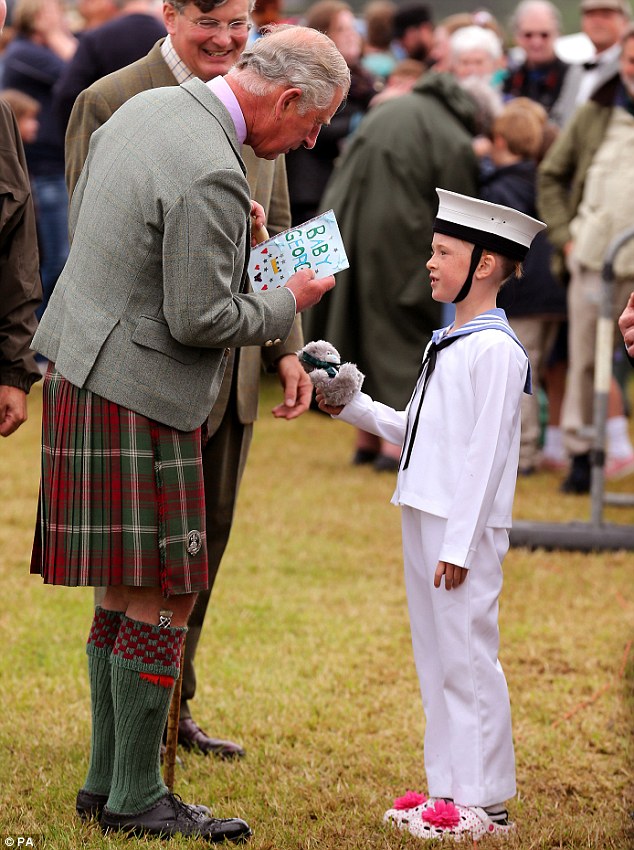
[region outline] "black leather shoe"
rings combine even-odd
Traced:
[[[77,795],[76,802],[76,809],[77,813],[82,820],[87,820],[93,818],[99,818],[108,799],[108,795],[98,794],[84,789],[80,789]]]
[[[563,482],[560,489],[562,493],[577,494],[585,494],[590,492],[591,478],[590,458],[589,454],[573,455],[569,474]]]
[[[364,465],[373,463],[378,455],[379,452],[365,449],[357,449],[352,459],[352,465]]]
[[[398,471],[399,465],[399,459],[383,454],[379,454],[373,462],[373,467],[376,472],[394,472]]]
[[[212,754],[222,759],[242,758],[245,754],[245,750],[234,742],[209,737],[191,718],[180,718],[178,732],[178,743],[188,750],[199,751],[205,755]]]
[[[228,819],[211,818],[201,815],[196,808],[183,803],[177,795],[168,793],[149,809],[143,812],[134,814],[123,814],[111,812],[105,807],[101,816],[101,827],[104,832],[119,831],[131,835],[154,835],[165,837],[180,835],[202,839],[214,843],[226,840],[237,842],[246,841],[252,834],[251,829],[245,821],[236,818]]]
[[[108,799],[108,795],[98,794],[84,789],[80,789],[77,795],[76,802],[76,809],[77,813],[82,820],[88,820],[92,818],[99,819],[106,805]],[[192,805],[191,808],[198,811],[200,815],[207,817],[211,816],[211,811],[207,806],[201,805]]]

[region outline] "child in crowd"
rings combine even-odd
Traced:
[[[530,391],[530,367],[527,355],[495,301],[500,287],[510,275],[518,273],[533,238],[546,225],[514,210],[438,189],[440,200],[428,266],[434,300],[456,303],[455,323],[435,332],[424,356],[422,369],[407,410],[398,412],[360,392],[344,407],[328,406],[319,391],[316,398],[321,410],[403,447],[393,503],[401,506],[405,577],[415,660],[426,718],[424,760],[430,797],[409,792],[385,813],[385,820],[423,839],[506,834],[511,828],[505,804],[516,792],[509,697],[498,655],[498,599],[502,584],[502,561],[506,554],[519,455],[521,393]]]
[[[414,85],[426,71],[426,67],[424,63],[417,60],[408,58],[398,62],[388,76],[384,87],[374,96],[370,102],[370,107],[373,107],[394,97],[398,97],[411,91]]]
[[[23,144],[32,144],[36,139],[39,127],[39,122],[38,115],[40,111],[40,105],[38,101],[23,92],[16,89],[5,89],[0,91],[0,96],[10,107],[15,115],[19,131]]]
[[[565,338],[566,292],[551,270],[552,248],[544,232],[536,237],[524,265],[522,278],[509,283],[500,294],[498,305],[504,309],[512,328],[526,349],[533,369],[533,395],[523,397],[521,414],[522,424],[519,466],[520,474],[530,474],[540,468],[563,470],[568,467],[559,420],[565,382],[566,365],[565,356],[556,356],[555,342]],[[547,125],[547,114],[543,107],[527,98],[517,98],[506,104],[492,124],[490,157],[492,166],[482,180],[479,193],[480,199],[510,207],[530,216],[536,216],[536,168],[542,152]],[[543,450],[537,389],[543,381],[548,398],[549,425],[545,430]]]

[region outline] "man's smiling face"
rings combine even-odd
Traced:
[[[235,63],[245,48],[248,36],[249,6],[248,0],[230,0],[204,14],[193,2],[187,3],[180,14],[170,3],[165,3],[163,8],[165,24],[175,50],[180,58],[195,76],[206,82],[217,76],[226,74]]]

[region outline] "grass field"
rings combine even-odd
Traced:
[[[243,742],[249,753],[242,763],[223,763],[184,753],[176,789],[186,800],[209,803],[218,816],[243,815],[254,827],[253,850],[390,850],[419,847],[421,841],[383,826],[381,817],[395,795],[426,788],[422,763],[423,720],[410,643],[401,566],[399,512],[389,504],[394,477],[349,466],[353,432],[321,415],[311,413],[292,423],[274,421],[268,412],[278,395],[274,384],[267,382],[232,539],[221,569],[198,658],[199,690],[194,706],[196,719],[211,733]],[[625,850],[632,847],[632,711],[634,598],[632,553],[554,553],[511,550],[505,563],[505,586],[501,604],[502,659],[509,683],[514,717],[519,796],[510,806],[519,831],[505,846],[514,848]],[[0,697],[0,842],[26,835],[53,849],[130,846],[124,837],[103,837],[97,826],[79,824],[72,805],[86,771],[90,720],[84,646],[91,618],[91,591],[45,587],[27,573],[37,496],[40,388],[32,392],[29,423],[0,445],[0,576],[4,598],[0,610]],[[519,482],[515,517],[564,521],[589,518],[589,498],[560,496],[557,477],[543,474]],[[634,524],[634,509],[610,508],[606,520]],[[172,847],[203,846],[180,839]],[[617,487],[624,492],[634,486],[632,478]],[[160,847],[161,841],[139,841],[142,846]]]

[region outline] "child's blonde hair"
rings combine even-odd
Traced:
[[[542,149],[545,128],[547,123],[547,113],[541,105],[527,98],[515,98],[505,105],[499,115],[494,119],[492,127],[492,136],[500,136],[506,144],[511,154],[527,160],[537,160]]]

